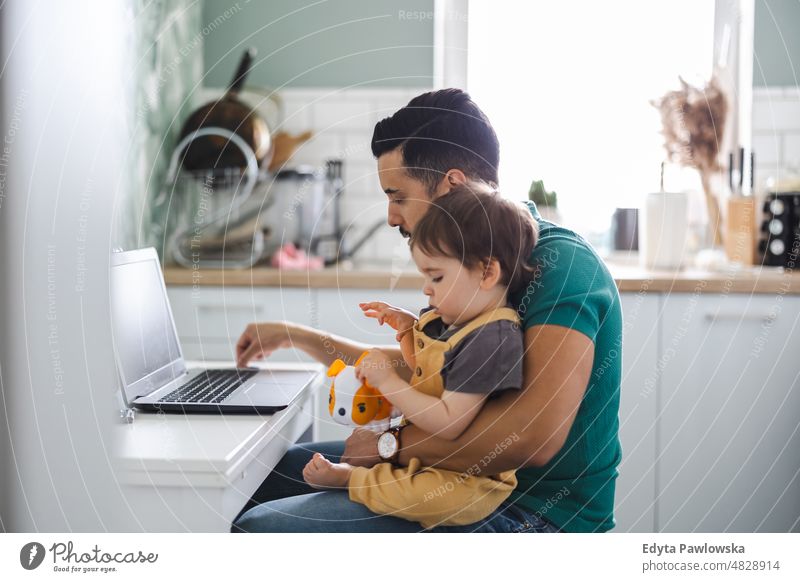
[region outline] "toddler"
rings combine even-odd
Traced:
[[[424,277],[424,291],[430,305],[416,315],[381,302],[359,304],[366,315],[395,328],[407,368],[394,368],[390,356],[377,348],[370,351],[358,363],[356,375],[380,391],[403,415],[404,421],[413,423],[429,434],[446,439],[457,439],[476,417],[486,399],[501,390],[522,388],[523,337],[516,311],[508,305],[509,294],[525,286],[533,276],[528,261],[537,239],[537,226],[529,211],[522,205],[506,199],[482,184],[472,184],[457,187],[435,200],[415,228],[409,243],[415,264]],[[318,488],[348,487],[350,499],[364,504],[372,511],[420,522],[426,529],[440,525],[470,525],[488,516],[511,494],[517,483],[514,471],[482,476],[478,467],[463,473],[422,466],[418,458],[411,459],[408,467],[398,467],[386,462],[367,468],[332,462],[316,452],[303,471],[307,483]]]

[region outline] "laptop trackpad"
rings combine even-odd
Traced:
[[[259,375],[223,402],[227,405],[247,405],[284,407],[293,402],[313,375],[307,375],[303,374],[304,378],[298,378],[292,381],[285,379],[272,378],[267,375]]]

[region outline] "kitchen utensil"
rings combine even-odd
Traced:
[[[288,161],[300,145],[309,140],[314,135],[310,130],[293,136],[284,131],[276,133],[273,137],[273,154],[268,167],[269,172],[273,173],[284,168]]]
[[[272,142],[268,125],[259,112],[240,100],[238,94],[243,87],[256,53],[256,49],[251,47],[243,55],[235,75],[226,92],[221,99],[207,103],[191,114],[182,127],[179,139],[183,139],[204,127],[221,127],[233,132],[240,136],[254,153],[258,165],[269,163],[272,153]],[[233,146],[230,141],[215,135],[209,135],[193,140],[186,151],[182,162],[184,167],[191,171],[231,167],[243,168],[248,164],[240,148]]]
[[[734,156],[731,152],[729,159],[729,184],[731,188],[731,195],[728,201],[728,205],[726,225],[726,234],[724,241],[726,256],[729,261],[749,265],[755,264],[756,244],[756,205],[753,193],[754,179],[753,171],[754,165],[754,154],[750,153],[750,180],[746,195],[744,184],[745,166],[744,161],[745,153],[744,148],[739,148],[738,173],[738,186],[736,186],[733,177]]]
[[[333,265],[345,260],[351,259],[375,234],[387,222],[382,217],[369,225],[356,241],[351,240],[353,231],[352,224],[345,229],[342,224],[341,213],[341,201],[344,194],[343,165],[342,160],[335,159],[326,161],[326,192],[323,207],[326,211],[321,216],[326,217],[317,222],[318,226],[311,240],[311,250],[313,254],[323,257],[327,266]]]

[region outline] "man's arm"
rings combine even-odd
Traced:
[[[289,322],[266,322],[249,324],[237,342],[237,366],[244,367],[254,359],[267,357],[277,349],[293,347],[302,350],[317,361],[329,367],[338,357],[352,366],[362,353],[376,347],[358,342],[306,326]],[[401,377],[410,378],[410,372],[397,345],[379,347],[391,358],[393,365]]]
[[[522,467],[545,465],[563,447],[590,379],[594,355],[594,343],[585,335],[569,328],[552,325],[539,325],[526,330],[523,389],[519,391],[507,391],[488,401],[464,433],[455,440],[451,441],[431,436],[411,424],[402,430],[399,464],[406,465],[417,456],[423,465],[466,472],[477,466],[491,474]],[[360,430],[347,441],[348,449],[343,460],[355,464],[368,464],[376,448]],[[491,459],[491,454],[501,442],[507,446]]]
[[[293,347],[300,349],[316,360],[327,366],[331,364],[335,359],[339,358],[352,366],[364,352],[373,349],[379,349],[392,359],[392,366],[402,379],[409,381],[411,377],[411,370],[408,365],[400,347],[396,344],[387,346],[373,346],[309,327],[296,325],[290,333]]]

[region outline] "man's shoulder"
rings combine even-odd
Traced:
[[[537,223],[539,234],[537,243],[531,255],[530,263],[557,269],[566,269],[591,265],[604,264],[595,252],[593,248],[584,238],[574,231],[561,225],[542,219],[535,206],[532,202],[525,202]],[[559,260],[563,257],[569,257],[569,263]]]
[[[605,264],[588,242],[577,233],[567,228],[542,219],[534,212],[539,228],[539,238],[528,262],[534,267],[534,275],[527,286],[513,297],[524,322],[525,329],[537,324],[548,323],[561,325],[577,329],[594,339],[598,327],[608,313],[619,302],[616,284]]]
[[[530,263],[535,266],[542,276],[546,275],[550,278],[566,278],[570,274],[574,275],[580,273],[593,273],[603,279],[606,284],[612,280],[605,264],[592,247],[584,238],[577,233],[565,227],[543,220],[538,220],[539,226],[539,236],[538,241],[531,255]]]

